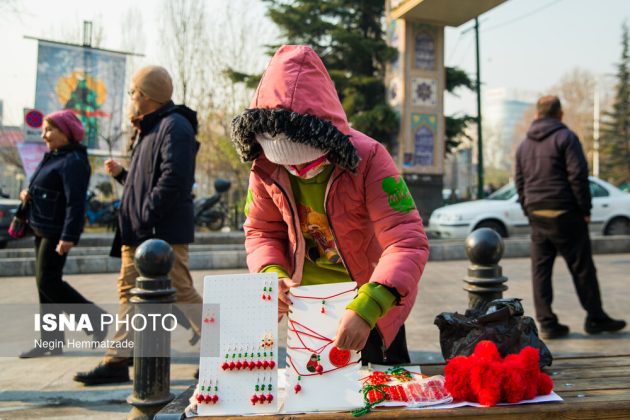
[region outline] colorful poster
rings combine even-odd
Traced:
[[[125,54],[90,48],[43,41],[39,41],[35,107],[45,114],[62,109],[72,109],[82,121],[86,129],[86,138],[84,144],[90,149],[119,150],[122,136],[122,113],[123,115],[126,60]]]

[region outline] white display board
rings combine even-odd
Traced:
[[[289,296],[292,302],[288,319],[286,385],[286,395],[282,412],[288,413],[323,411],[342,411],[355,409],[363,406],[360,377],[360,353],[355,351],[339,350],[332,344],[336,334],[338,325],[347,305],[357,294],[356,283],[351,282],[291,288]]]
[[[278,412],[278,396],[277,352],[278,324],[277,273],[264,273],[262,274],[243,274],[208,276],[204,277],[203,310],[198,391],[200,398],[197,410],[199,415],[223,415],[266,414]]]

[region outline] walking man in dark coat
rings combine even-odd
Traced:
[[[136,133],[131,154],[131,162],[128,170],[115,160],[109,160],[105,163],[107,172],[124,185],[119,215],[119,229],[122,259],[118,288],[120,307],[117,319],[122,319],[131,313],[132,307],[129,303],[130,293],[138,276],[133,259],[136,248],[144,241],[151,238],[163,239],[171,245],[175,254],[175,261],[169,276],[176,291],[176,302],[196,333],[200,334],[202,299],[194,288],[188,266],[189,252],[188,245],[194,241],[194,226],[192,188],[194,182],[195,160],[199,145],[195,138],[197,127],[196,112],[182,105],[174,105],[171,99],[173,88],[171,78],[166,69],[158,66],[146,66],[137,71],[133,77],[130,91],[132,120]],[[131,353],[110,347],[101,363],[92,371],[78,373],[73,379],[88,385],[129,381],[128,369]],[[119,328],[112,340],[122,342],[131,338],[127,329]]]
[[[569,332],[569,327],[560,323],[552,310],[553,293],[552,286],[552,270],[555,258],[558,253],[564,258],[570,271],[581,304],[587,313],[584,328],[588,334],[619,331],[625,327],[626,321],[612,319],[603,311],[596,271],[593,261],[588,226],[590,221],[591,199],[588,175],[588,166],[579,140],[575,133],[562,123],[563,112],[559,98],[555,96],[544,96],[537,101],[537,118],[532,124],[525,139],[517,149],[515,180],[521,206],[529,219],[531,227],[531,253],[534,305],[542,337],[547,339],[565,337]]]

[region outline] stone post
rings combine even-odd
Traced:
[[[502,298],[503,292],[509,288],[504,284],[509,279],[502,275],[502,268],[498,263],[503,255],[504,247],[503,241],[499,234],[489,228],[481,228],[472,232],[465,240],[465,252],[471,263],[468,268],[467,275],[463,281],[467,284],[463,289],[469,293],[469,310],[476,311],[482,311],[487,303],[493,300]]]
[[[148,315],[159,314],[158,328],[154,330],[148,327],[141,331],[137,330],[134,334],[134,351],[133,394],[129,396],[127,400],[133,407],[128,416],[129,419],[151,419],[165,405],[175,397],[170,391],[170,332],[162,328],[163,315],[171,313],[171,305],[175,300],[175,290],[171,285],[171,281],[168,275],[175,260],[175,255],[170,245],[163,240],[151,239],[142,243],[135,252],[134,261],[135,266],[140,276],[136,279],[136,287],[130,292],[133,296],[130,300],[135,306],[134,316],[140,314],[151,320]],[[147,323],[152,327],[152,322]]]

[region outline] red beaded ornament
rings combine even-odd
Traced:
[[[335,346],[333,346],[329,353],[329,359],[332,365],[338,367],[342,367],[347,365],[351,358],[351,354],[349,350],[342,350]]]

